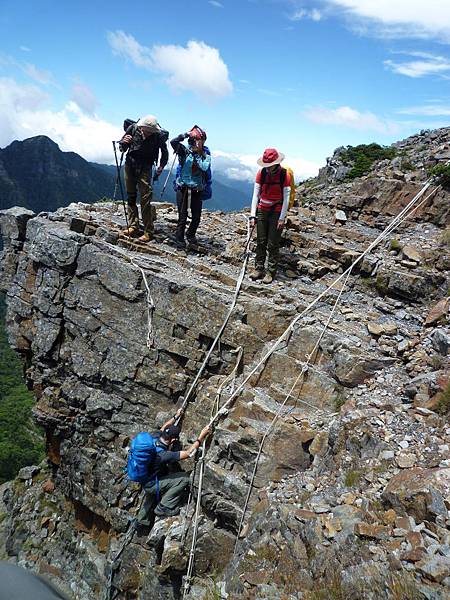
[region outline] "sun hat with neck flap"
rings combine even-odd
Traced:
[[[149,115],[142,117],[138,120],[137,125],[139,127],[146,127],[154,132],[158,132],[161,129],[157,121],[157,118],[153,115]]]
[[[262,157],[258,158],[257,163],[259,166],[267,168],[281,163],[285,159],[285,155],[279,152],[274,148],[267,148],[264,152]]]

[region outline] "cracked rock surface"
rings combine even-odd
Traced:
[[[448,407],[449,381],[448,278],[449,249],[443,198],[448,206],[449,192],[441,191],[417,214],[385,241],[355,267],[305,376],[291,389],[328,319],[340,289],[340,284],[299,320],[291,335],[248,382],[216,429],[208,448],[194,579],[188,598],[271,599],[315,599],[319,589],[350,598],[392,598],[395,590],[403,590],[401,598],[445,599],[450,583],[449,491],[450,479]],[[36,215],[18,207],[0,212],[4,248],[0,264],[1,289],[7,293],[7,326],[11,345],[24,357],[27,381],[36,394],[35,416],[46,432],[48,457],[41,466],[23,468],[17,479],[1,488],[6,518],[0,521],[1,554],[53,578],[77,599],[89,600],[103,597],[109,565],[138,506],[138,487],[126,483],[123,474],[129,439],[139,431],[158,428],[185,396],[230,306],[240,269],[246,233],[245,214],[203,213],[197,252],[177,252],[174,247],[175,208],[168,204],[157,204],[156,239],[145,247],[130,245],[118,234],[123,221],[119,207],[108,204],[73,204],[54,213]],[[245,279],[236,307],[189,406],[183,428],[183,443],[195,440],[200,429],[292,321],[351,264],[420,187],[419,176],[404,181],[388,174],[395,166],[385,164],[378,173],[384,187],[365,191],[370,200],[351,207],[341,198],[362,195],[361,186],[376,185],[367,181],[303,190],[302,207],[292,209],[282,243],[280,275],[271,287]],[[180,516],[157,522],[150,532],[138,532],[123,553],[112,578],[121,599],[179,599],[189,552],[192,527],[183,543],[184,508]],[[280,414],[263,448],[241,536],[236,538],[259,444],[276,414]],[[154,305],[151,337],[147,345],[147,292],[138,263],[144,270]],[[234,368],[239,346],[245,350],[236,381],[226,385],[217,399],[217,388]]]

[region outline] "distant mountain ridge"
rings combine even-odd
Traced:
[[[94,164],[90,163],[74,152],[62,152],[57,144],[46,136],[37,136],[21,141],[15,141],[5,148],[0,150],[0,209],[20,205],[36,212],[51,211],[75,201],[94,202],[105,196],[111,196],[114,188],[114,177]]]
[[[112,165],[107,165],[89,162],[74,152],[63,152],[56,143],[46,136],[40,135],[21,141],[15,141],[5,148],[0,150],[0,209],[20,205],[36,212],[51,211],[74,202],[92,203],[101,199],[113,197],[116,174],[116,168]],[[248,182],[229,179],[223,174],[213,171],[213,197],[204,204],[206,209],[227,211],[239,210],[250,204],[252,185]],[[164,195],[165,200],[174,202],[176,197],[170,179]],[[166,170],[155,185],[155,199],[159,200],[161,188],[167,174]],[[117,189],[116,200],[120,200],[120,193]]]

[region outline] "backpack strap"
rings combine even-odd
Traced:
[[[265,183],[267,173],[267,171],[265,167],[264,166],[261,170],[261,180],[260,182],[261,188]]]
[[[281,196],[282,201],[283,203],[284,195],[284,184],[286,179],[287,171],[287,170],[282,167],[281,166],[280,176]]]

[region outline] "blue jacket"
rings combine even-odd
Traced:
[[[210,152],[207,146],[204,146],[204,156],[195,153],[181,143],[185,138],[187,134],[180,134],[170,142],[179,159],[174,184],[174,188],[179,189],[185,186],[189,188],[203,191],[202,198],[203,200],[211,197],[211,159]]]

